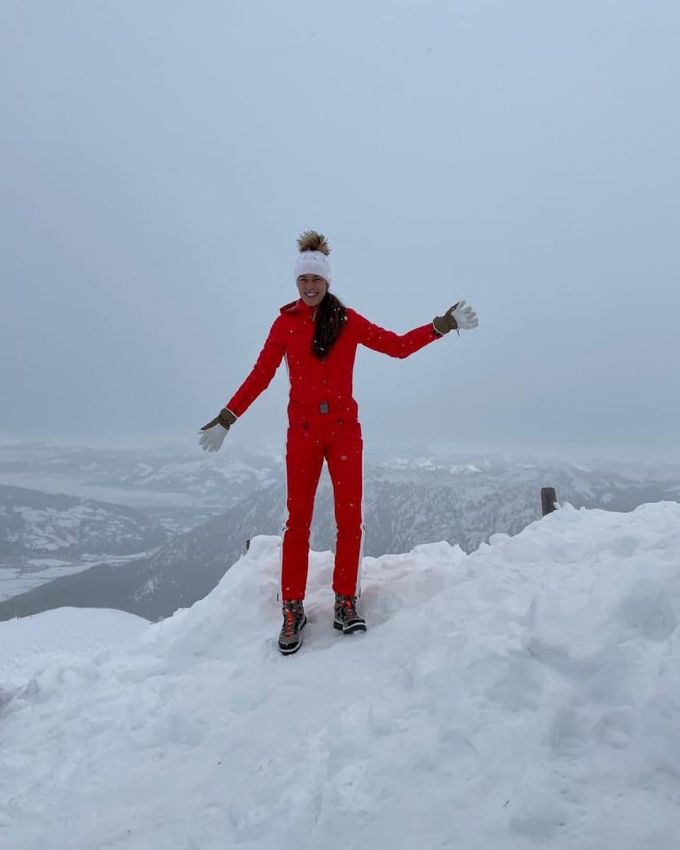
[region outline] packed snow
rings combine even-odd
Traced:
[[[277,650],[279,537],[259,536],[208,597],[157,624],[121,631],[107,646],[66,653],[37,671],[16,632],[17,622],[1,624],[0,695],[0,846],[20,850],[149,850],[203,850],[292,848],[422,850],[643,850],[677,850],[680,823],[680,503],[644,504],[629,514],[564,507],[512,537],[499,533],[469,555],[446,542],[422,545],[407,554],[365,558],[360,609],[369,622],[369,632],[346,636],[332,629],[331,552],[311,553],[304,645],[298,654],[284,658]],[[21,685],[16,653],[26,667]]]
[[[0,690],[8,694],[11,687],[17,687],[26,683],[27,678],[45,668],[62,664],[68,665],[75,653],[87,649],[103,649],[117,644],[148,629],[150,623],[143,618],[123,611],[108,609],[88,609],[63,607],[23,618],[0,622]]]

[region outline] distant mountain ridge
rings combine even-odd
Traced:
[[[463,461],[432,457],[418,459],[396,458],[365,466],[364,513],[367,527],[363,555],[377,557],[384,554],[406,552],[420,544],[445,540],[469,553],[495,533],[515,534],[540,516],[540,487],[555,486],[559,502],[626,512],[643,503],[678,498],[678,480],[639,479],[569,464],[474,458]],[[267,485],[248,490],[225,512],[184,533],[176,535],[156,551],[122,564],[96,566],[74,575],[66,576],[0,603],[0,620],[66,605],[119,608],[155,621],[204,597],[242,553],[249,538],[262,534],[281,535],[284,518],[285,490],[283,475],[275,476],[272,467],[267,467]],[[314,551],[334,550],[335,528],[331,485],[324,467],[316,499],[310,544]]]
[[[0,482],[44,491],[68,493],[80,497],[86,497],[138,506],[164,508],[170,506],[226,509],[248,493],[267,484],[281,473],[283,460],[266,453],[254,453],[242,448],[225,450],[218,456],[204,453],[198,447],[193,451],[174,452],[163,450],[104,449],[27,443],[15,445],[0,443]]]
[[[58,494],[49,494],[30,489],[0,484],[0,555],[38,556],[43,555],[59,556],[106,555],[126,555],[148,550],[166,542],[170,536],[166,530],[143,512],[122,505]]]

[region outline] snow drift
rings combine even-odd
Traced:
[[[680,817],[680,503],[660,501],[624,514],[566,506],[513,537],[497,535],[470,555],[444,542],[421,545],[408,554],[364,559],[362,608],[370,631],[346,637],[332,629],[331,552],[311,553],[305,642],[299,654],[285,658],[277,652],[279,537],[259,537],[208,597],[137,634],[125,629],[116,645],[63,655],[38,672],[28,666],[25,683],[0,675],[0,846],[19,850],[117,850],[224,850],[228,848],[352,848],[502,850],[518,848],[676,850]],[[18,621],[0,623],[0,641],[11,642]]]

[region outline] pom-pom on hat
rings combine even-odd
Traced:
[[[331,270],[328,258],[330,249],[324,235],[313,231],[305,231],[298,239],[299,254],[296,259],[294,268],[295,278],[304,274],[315,274],[323,277],[329,285],[331,281]]]

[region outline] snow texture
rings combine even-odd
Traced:
[[[279,537],[260,536],[208,597],[141,632],[121,628],[108,647],[74,651],[38,671],[26,656],[23,684],[9,651],[22,621],[0,623],[3,658],[0,670],[0,846],[19,850],[117,850],[203,850],[292,848],[422,850],[602,850],[676,850],[680,823],[680,503],[660,502],[622,513],[564,507],[514,536],[497,534],[469,555],[446,542],[425,544],[407,554],[365,558],[360,609],[369,622],[369,632],[345,636],[332,629],[331,552],[312,552],[304,645],[298,654],[285,658],[277,652]],[[37,630],[47,614],[31,620]]]

